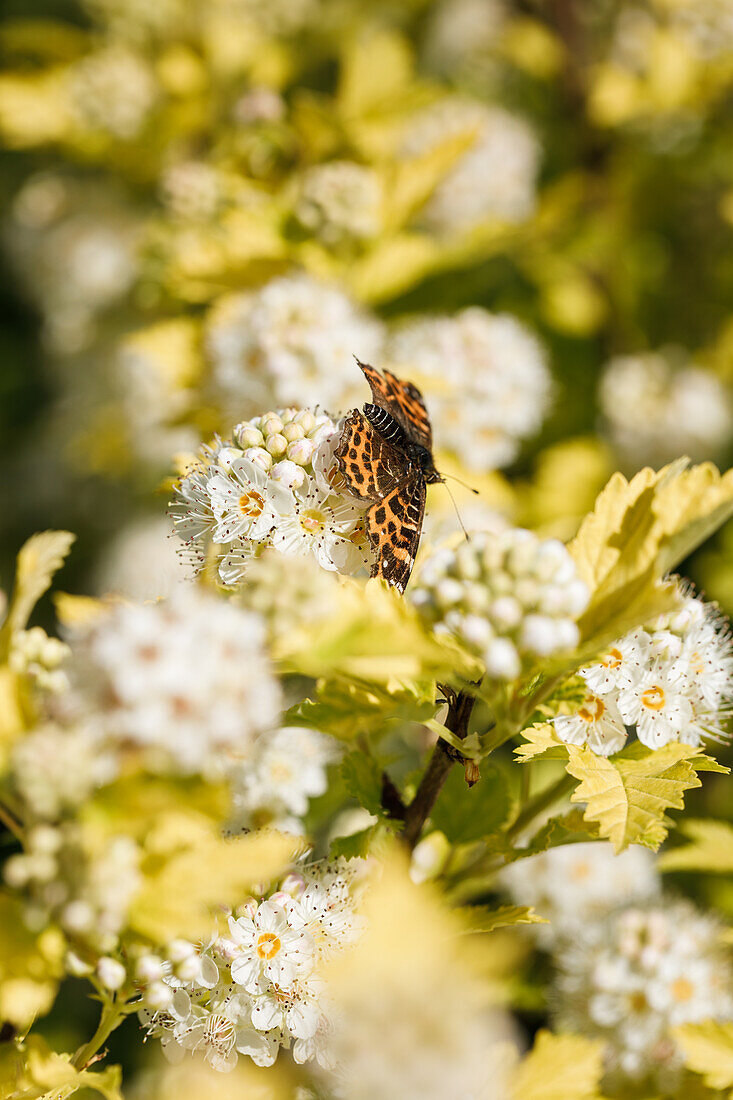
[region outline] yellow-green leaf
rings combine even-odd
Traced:
[[[354,37],[343,52],[337,98],[339,111],[346,118],[356,117],[389,107],[412,81],[412,56],[409,44],[397,33],[382,31]]]
[[[600,1082],[603,1070],[603,1046],[601,1042],[574,1035],[556,1035],[542,1029],[537,1034],[533,1048],[520,1064],[515,1072],[511,1093],[512,1100],[596,1100],[600,1094]]]
[[[49,928],[37,935],[29,931],[24,920],[20,900],[3,893],[0,897],[0,1020],[6,1021],[20,1030],[28,1028],[36,1018],[45,1015],[53,1004],[62,970],[62,962],[65,945],[60,932]]]
[[[55,1053],[40,1036],[33,1035],[22,1041],[4,1045],[0,1060],[0,1094],[8,1100],[66,1100],[81,1090],[91,1090],[108,1100],[123,1100],[121,1089],[121,1071],[119,1066],[108,1066],[101,1070],[78,1069],[72,1064],[70,1055]]]
[[[570,548],[580,574],[592,590],[590,605],[579,622],[583,639],[600,644],[661,612],[673,596],[672,590],[659,584],[661,578],[701,543],[733,513],[733,470],[722,476],[710,462],[685,470],[685,460],[680,460],[657,472],[647,469],[641,471],[629,482],[620,474],[614,474],[598,498],[593,513],[585,519]]]
[[[53,576],[62,565],[76,537],[71,532],[49,530],[31,536],[17,555],[15,580],[10,608],[0,636],[0,655],[4,656],[13,633],[24,628],[36,603],[49,587]]]
[[[568,751],[567,745],[558,738],[552,723],[539,723],[522,730],[523,743],[515,748],[515,755],[520,762],[525,762],[535,757],[540,756],[557,759],[567,759]]]
[[[581,781],[571,797],[572,802],[586,802],[585,819],[598,823],[601,836],[610,839],[617,854],[634,842],[656,850],[666,837],[670,822],[664,817],[667,809],[684,807],[684,791],[701,785],[695,766],[696,759],[702,756],[699,749],[687,745],[672,743],[654,751],[638,743],[624,756],[618,756],[612,760],[595,755],[587,748],[568,745],[568,772]]]
[[[512,926],[518,924],[548,923],[547,919],[534,912],[532,907],[504,905],[494,909],[490,909],[482,907],[471,907],[467,910],[471,925],[469,931],[476,932],[489,932],[499,928]]]
[[[727,822],[708,820],[685,820],[680,823],[680,831],[690,839],[691,843],[671,849],[660,856],[657,865],[661,871],[691,871],[725,873],[733,873],[733,825]]]
[[[686,1066],[694,1072],[702,1075],[707,1085],[713,1089],[723,1090],[733,1087],[733,1023],[709,1020],[701,1023],[681,1025],[673,1029],[672,1035],[682,1050]]]
[[[257,833],[225,840],[210,821],[195,814],[169,813],[158,820],[146,839],[145,854],[141,869],[144,881],[131,906],[130,924],[133,929],[160,944],[178,936],[194,940],[208,937],[213,927],[212,911],[218,906],[233,906],[260,881],[271,881],[298,852],[298,839],[275,833]]]

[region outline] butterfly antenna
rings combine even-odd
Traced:
[[[461,528],[465,537],[466,541],[470,541],[470,537],[463,522],[454,497],[453,494],[443,478],[443,481],[452,503]]]
[[[476,495],[479,495],[479,490],[469,485],[454,475],[450,474],[440,474],[444,481],[445,478],[449,478],[456,481],[456,482]]]

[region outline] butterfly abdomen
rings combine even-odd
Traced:
[[[395,446],[402,446],[406,440],[405,432],[395,418],[386,410],[374,404],[365,404],[363,408],[364,416],[376,429],[385,441]]]

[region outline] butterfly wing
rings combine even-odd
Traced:
[[[388,370],[381,372],[370,365],[357,361],[370,386],[374,403],[391,414],[404,430],[411,440],[431,450],[432,446],[432,432],[429,416],[420,390],[411,383],[402,381]]]
[[[335,457],[349,490],[360,499],[379,502],[409,473],[410,463],[404,452],[387,442],[374,428],[359,410],[353,410],[346,419],[338,446],[335,451]]]
[[[425,510],[426,490],[425,480],[418,472],[398,484],[380,501],[374,504],[367,514],[366,527],[370,542],[376,554],[376,560],[371,575],[381,577],[401,592],[405,591],[412,569],[419,544]]]

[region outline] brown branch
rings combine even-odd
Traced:
[[[398,789],[386,770],[382,772],[381,804],[387,817],[400,821],[404,821],[406,812],[406,807]]]
[[[441,738],[436,744],[426,770],[421,780],[412,802],[406,807],[404,815],[405,825],[402,836],[405,843],[410,851],[415,847],[440,792],[454,763],[464,759],[456,749]],[[467,736],[468,726],[475,701],[475,697],[466,692],[455,693],[450,689],[444,689],[450,703],[445,725],[456,737],[462,740]]]

